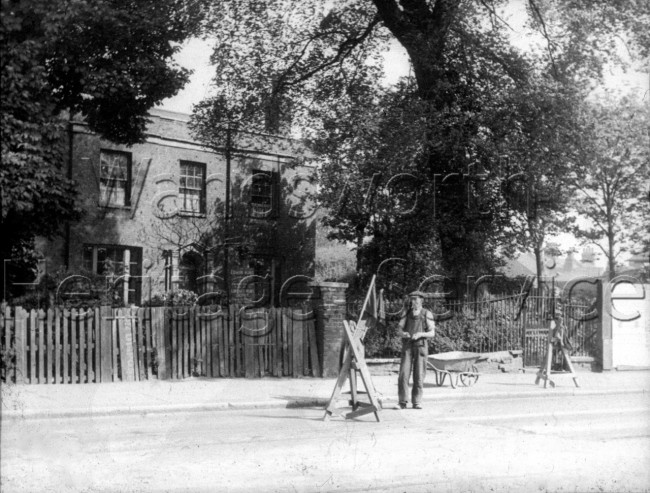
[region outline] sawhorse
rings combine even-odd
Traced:
[[[552,372],[555,373],[567,373],[572,376],[575,386],[579,388],[578,378],[567,350],[563,345],[561,330],[549,330],[549,333],[547,343],[547,349],[544,360],[537,373],[535,382],[536,386],[541,380],[544,380],[544,388],[546,388],[548,382],[553,387],[555,387],[555,383],[551,378],[551,367],[553,358],[555,342],[557,341],[564,361],[570,370],[567,372]]]
[[[344,321],[346,343],[343,362],[331,397],[323,419],[327,421],[334,414],[350,419],[356,418],[370,413],[374,413],[376,420],[380,421],[378,411],[382,409],[377,397],[363,353],[362,337],[365,333],[365,322],[360,322],[358,326],[352,322]],[[346,413],[337,408],[336,404],[341,396],[343,387],[348,377],[350,381],[352,411]],[[356,377],[357,371],[360,375],[370,402],[362,402],[358,400],[358,390]]]

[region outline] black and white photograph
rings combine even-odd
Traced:
[[[0,213],[0,492],[5,493],[286,493],[650,493],[650,0],[0,0]]]

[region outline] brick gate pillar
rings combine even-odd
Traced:
[[[607,282],[598,282],[597,298],[599,329],[598,337],[599,365],[602,371],[612,370],[612,318],[611,311],[612,307],[611,290],[611,284]]]
[[[327,282],[311,282],[310,286],[318,290],[320,294],[315,301],[317,318],[317,334],[319,358],[322,363],[322,377],[337,377],[339,368],[340,351],[344,335],[343,321],[346,315],[346,295],[347,283]]]

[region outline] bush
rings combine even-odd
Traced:
[[[199,295],[192,291],[184,289],[179,289],[177,290],[170,291],[163,293],[157,293],[152,296],[150,300],[144,303],[144,306],[158,306],[181,305],[187,306],[189,305],[193,305],[198,301]]]
[[[62,269],[52,274],[45,274],[31,291],[21,296],[16,297],[8,301],[14,306],[20,306],[26,310],[39,309],[47,309],[56,305],[68,309],[84,309],[105,306],[122,307],[126,305],[120,297],[120,291],[119,287],[112,285],[107,277],[85,271],[70,271]],[[74,291],[74,295],[68,294]]]

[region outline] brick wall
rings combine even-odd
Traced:
[[[208,149],[193,140],[183,115],[153,115],[147,131],[147,142],[128,147],[105,141],[89,131],[84,122],[78,121],[72,125],[72,176],[77,181],[79,193],[78,203],[85,213],[82,220],[70,226],[69,241],[43,241],[41,245],[50,273],[67,264],[72,271],[83,268],[84,245],[111,245],[141,248],[143,285],[142,302],[151,294],[165,292],[165,262],[174,264],[173,282],[179,282],[178,264],[184,253],[193,252],[206,258],[204,272],[223,277],[219,269],[223,263],[216,251],[223,251],[223,203],[225,199],[225,157],[223,152]],[[297,142],[264,135],[241,134],[234,143],[238,149],[232,160],[232,217],[229,235],[233,243],[229,250],[230,265],[238,274],[232,277],[231,292],[235,292],[241,279],[254,273],[249,264],[254,255],[273,257],[277,284],[295,274],[313,276],[315,241],[315,219],[308,215],[297,217],[289,211],[298,199],[292,191],[297,175],[305,176],[311,172],[311,167],[301,164],[294,165],[294,157],[301,152]],[[102,207],[99,203],[99,164],[101,150],[128,152],[131,157],[131,182],[135,190],[139,176],[142,184],[137,194],[131,193],[132,203],[124,207]],[[206,214],[175,214],[163,218],[157,209],[160,203],[166,211],[178,209],[180,160],[205,164],[206,186]],[[262,219],[250,217],[246,192],[253,170],[272,171],[278,174],[277,215]],[[170,258],[165,251],[174,251]]]
[[[334,377],[338,375],[339,367],[340,353],[344,335],[343,321],[346,314],[346,295],[347,283],[325,282],[314,282],[309,285],[319,290],[319,296],[316,303],[317,315],[317,336],[319,343],[319,358],[322,363],[323,377]]]

